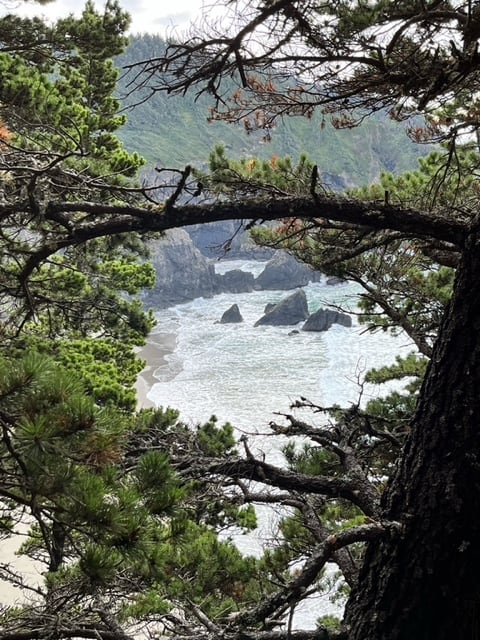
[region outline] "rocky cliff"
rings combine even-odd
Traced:
[[[198,297],[211,297],[218,292],[215,270],[213,264],[206,259],[194,245],[188,233],[181,229],[175,229],[167,232],[163,238],[150,243],[151,259],[156,271],[156,283],[153,289],[146,291],[144,295],[144,301],[146,305],[156,308],[164,308],[192,300]]]
[[[153,289],[144,292],[144,302],[146,306],[158,309],[164,308],[192,300],[199,297],[211,297],[220,293],[243,293],[255,290],[289,290],[304,286],[311,281],[318,281],[322,276],[283,251],[277,251],[265,267],[264,271],[256,278],[250,272],[234,269],[223,274],[216,274],[213,261],[209,260],[194,244],[190,235],[186,230],[179,229],[169,231],[160,239],[150,243],[151,258],[156,272],[156,283]]]

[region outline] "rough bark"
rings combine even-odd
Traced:
[[[345,621],[349,640],[444,640],[480,638],[480,501],[480,339],[480,232],[475,231],[468,238],[457,272],[453,297],[447,309],[422,389],[409,440],[395,475],[382,500],[384,518],[403,523],[403,532],[369,544],[359,582],[348,603]]]
[[[232,220],[276,220],[288,217],[316,220],[320,228],[328,228],[328,219],[366,227],[373,230],[393,230],[410,237],[433,239],[447,245],[453,250],[463,245],[465,234],[468,227],[465,221],[449,219],[447,213],[434,215],[430,213],[400,206],[392,206],[383,202],[365,202],[339,196],[315,194],[315,197],[292,197],[230,201],[221,201],[208,205],[160,206],[154,209],[124,205],[115,205],[92,202],[51,202],[44,205],[44,217],[52,227],[40,230],[46,239],[37,250],[32,250],[22,269],[19,277],[22,283],[26,282],[36,268],[51,255],[68,247],[81,244],[93,239],[122,233],[160,231],[210,222]],[[0,220],[16,214],[15,207],[0,205]],[[25,203],[18,211],[29,211],[29,205]],[[59,215],[65,223],[58,224]]]

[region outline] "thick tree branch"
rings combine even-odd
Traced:
[[[376,539],[394,531],[399,531],[399,525],[395,523],[380,523],[374,522],[345,530],[331,535],[318,545],[310,556],[297,576],[284,588],[266,599],[254,609],[241,614],[236,618],[235,623],[250,626],[264,620],[270,615],[287,604],[293,604],[302,599],[308,587],[312,585],[327,562],[335,551],[353,543]]]
[[[50,216],[71,214],[72,226],[67,232],[62,225],[37,251],[33,250],[20,275],[20,282],[25,283],[33,271],[49,256],[66,247],[77,245],[96,238],[131,232],[156,232],[209,222],[231,220],[275,220],[284,218],[315,219],[319,227],[329,228],[329,219],[378,230],[388,229],[414,235],[421,238],[434,238],[458,247],[462,247],[469,225],[462,221],[413,209],[388,205],[383,202],[366,202],[332,195],[318,194],[314,198],[308,197],[260,198],[235,202],[218,201],[208,205],[198,206],[192,205],[172,206],[165,209],[160,206],[155,210],[127,205],[108,205],[90,202],[50,202],[46,209]],[[88,214],[88,220],[74,220],[78,214]]]
[[[120,636],[118,633],[99,628],[92,628],[77,627],[73,628],[62,629],[56,631],[58,637],[65,640],[70,639],[101,640],[134,640],[133,636],[122,633]],[[53,637],[51,628],[45,628],[43,629],[33,629],[29,631],[7,632],[0,631],[0,640],[49,640]]]
[[[380,230],[388,229],[411,234],[417,237],[434,238],[462,247],[469,227],[464,221],[452,220],[446,211],[443,217],[440,212],[435,215],[406,207],[387,205],[382,201],[367,202],[333,195],[316,194],[315,199],[307,197],[289,197],[269,199],[256,199],[237,201],[220,201],[204,206],[188,205],[173,207],[166,213],[160,208],[156,211],[127,206],[104,205],[96,203],[85,203],[52,202],[49,206],[50,211],[68,213],[89,213],[104,219],[109,215],[112,219],[101,222],[79,224],[72,233],[72,244],[109,234],[136,231],[163,231],[168,229],[222,220],[273,220],[292,217],[303,219],[320,218],[344,222]]]
[[[325,496],[331,498],[343,498],[358,506],[368,517],[375,517],[379,507],[379,495],[372,485],[359,482],[358,479],[334,478],[323,476],[312,476],[283,469],[254,458],[233,458],[224,460],[202,461],[198,463],[195,470],[191,459],[184,462],[188,475],[201,473],[202,477],[213,475],[219,475],[236,480],[241,479],[248,479],[285,490],[308,492]]]

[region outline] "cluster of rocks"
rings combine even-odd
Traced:
[[[152,261],[156,271],[156,283],[154,288],[144,293],[144,304],[159,309],[190,301],[199,297],[210,297],[222,293],[247,293],[256,290],[288,290],[304,286],[310,282],[321,280],[320,274],[283,251],[277,251],[256,279],[252,273],[237,269],[221,274],[216,274],[213,262],[207,258],[197,249],[188,233],[180,228],[166,233],[165,237],[153,242],[150,248]]]
[[[305,321],[302,327],[302,331],[315,331],[319,332],[328,330],[334,323],[347,327],[352,327],[352,319],[350,315],[342,312],[322,307],[312,314],[309,313],[306,293],[300,289],[276,304],[270,304],[265,308],[263,316],[253,326],[267,325],[274,326],[290,326]],[[223,324],[244,322],[238,305],[234,304],[223,314],[219,322]]]

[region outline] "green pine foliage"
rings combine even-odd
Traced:
[[[213,617],[225,615],[258,592],[255,559],[243,557],[229,539],[219,541],[216,527],[251,529],[256,525],[253,507],[232,504],[227,497],[212,498],[214,491],[202,478],[184,481],[171,463],[171,454],[182,444],[195,447],[200,456],[234,455],[236,449],[232,425],[218,425],[215,418],[193,429],[178,421],[178,414],[170,409],[134,412],[136,401],[133,385],[143,364],[135,355],[136,346],[143,344],[155,321],[136,298],[141,290],[152,285],[154,277],[143,239],[135,235],[106,237],[68,247],[58,246],[49,259],[33,262],[38,242],[57,223],[68,229],[68,217],[50,218],[35,199],[41,193],[74,203],[76,197],[99,203],[135,204],[139,191],[135,177],[144,160],[136,153],[127,152],[116,133],[126,120],[113,93],[119,74],[112,61],[125,47],[128,18],[116,2],[108,2],[102,14],[88,1],[80,18],[69,17],[49,27],[40,21],[6,16],[0,20],[4,49],[0,51],[1,151],[3,197],[12,204],[15,214],[4,219],[0,241],[2,245],[0,393],[2,400],[0,454],[0,534],[11,539],[28,529],[18,553],[37,563],[42,578],[31,606],[28,601],[1,610],[1,632],[44,633],[44,629],[103,628],[102,609],[123,625],[171,611],[180,596],[206,608]],[[19,584],[25,580],[8,558],[0,570],[0,577]],[[35,206],[33,216],[17,206],[27,194]]]
[[[116,132],[125,123],[126,117],[119,114],[120,103],[113,95],[119,73],[112,61],[128,43],[125,34],[130,19],[116,1],[108,1],[103,13],[98,13],[92,2],[87,3],[80,18],[68,17],[49,27],[38,21],[7,16],[0,21],[5,32],[10,26],[21,40],[17,49],[6,41],[0,59],[3,80],[0,95],[4,146],[2,195],[17,206],[27,192],[37,215],[22,214],[21,209],[3,223],[6,231],[2,241],[2,306],[9,319],[2,327],[4,345],[23,332],[64,338],[73,334],[78,338],[96,335],[104,335],[140,345],[153,324],[132,296],[153,283],[153,267],[137,259],[146,255],[145,248],[136,237],[119,240],[114,237],[96,240],[87,245],[62,248],[47,261],[32,262],[36,243],[29,240],[50,232],[49,214],[44,215],[38,194],[70,201],[77,197],[99,202],[121,202],[120,187],[128,187],[133,194],[138,186],[135,177],[144,160],[136,153],[127,153]],[[20,44],[29,35],[35,36],[29,47]],[[24,296],[16,294],[15,283],[20,280]],[[52,220],[68,227],[68,219]],[[18,224],[24,229],[21,235],[16,232]],[[29,300],[22,308],[22,297]],[[29,182],[30,169],[35,177]]]
[[[7,15],[0,19],[3,48],[0,54],[2,81],[0,92],[3,143],[1,161],[8,171],[3,171],[2,196],[16,207],[27,192],[33,200],[37,187],[51,198],[73,199],[77,197],[99,202],[121,202],[119,187],[135,188],[138,184],[135,177],[144,161],[137,153],[128,153],[116,133],[126,120],[114,95],[119,73],[113,62],[129,41],[125,34],[130,19],[118,3],[109,1],[101,13],[88,1],[79,18],[69,17],[49,26],[36,18],[30,19]],[[34,203],[39,215],[18,214],[4,220],[2,237],[1,330],[3,354],[10,355],[36,349],[80,375],[94,401],[100,406],[112,406],[131,412],[137,403],[133,384],[143,364],[135,355],[136,346],[143,344],[154,323],[152,314],[144,310],[136,295],[154,283],[154,269],[146,260],[147,253],[144,240],[136,236],[100,238],[85,244],[61,248],[48,259],[28,268],[29,255],[36,250],[36,240],[51,230],[40,203]],[[29,168],[35,178],[29,179]],[[26,282],[25,269],[30,272]],[[67,219],[59,221],[68,226]]]
[[[211,416],[210,420],[206,423],[198,427],[197,434],[198,443],[203,453],[208,456],[212,456],[231,455],[237,453],[233,427],[229,422],[219,426],[216,416]]]
[[[169,461],[168,448],[160,435],[175,437],[178,442],[195,436],[189,428],[178,421],[178,414],[172,410],[144,411],[133,417],[118,409],[100,407],[86,391],[80,378],[42,355],[32,352],[27,357],[0,361],[1,424],[3,436],[0,448],[1,461],[0,502],[4,536],[14,535],[18,527],[31,523],[30,533],[19,551],[45,567],[46,616],[50,615],[47,604],[67,593],[72,594],[59,610],[59,617],[72,616],[85,622],[94,620],[87,605],[92,597],[106,601],[117,593],[119,597],[112,611],[118,620],[145,619],[168,611],[179,598],[195,602],[214,619],[236,611],[241,601],[250,601],[258,595],[257,560],[243,557],[229,539],[220,541],[211,525],[206,522],[199,503],[210,501],[200,483],[183,483]],[[216,428],[213,420],[197,430],[207,433],[209,446],[219,452],[231,448],[230,425]],[[5,611],[0,618],[0,626],[13,616],[26,630],[31,622],[27,606]],[[141,449],[139,440],[142,436],[149,439],[150,446]],[[216,509],[223,511],[220,500]],[[232,510],[230,522],[235,520]]]
[[[467,206],[476,192],[476,176],[480,161],[477,145],[469,142],[456,148],[453,155],[448,146],[442,146],[423,157],[418,158],[417,167],[399,175],[395,175],[391,172],[383,171],[378,181],[373,184],[354,189],[349,192],[353,196],[366,199],[379,199],[383,200],[387,191],[390,202],[418,208],[423,210],[436,211],[449,206]]]
[[[196,175],[211,191],[231,194],[260,194],[268,190],[275,190],[278,195],[285,194],[293,194],[300,195],[308,192],[314,164],[306,153],[302,153],[295,164],[289,156],[281,158],[274,155],[267,160],[253,157],[235,160],[227,156],[225,147],[217,144],[209,156],[209,169],[208,173],[197,170]]]

